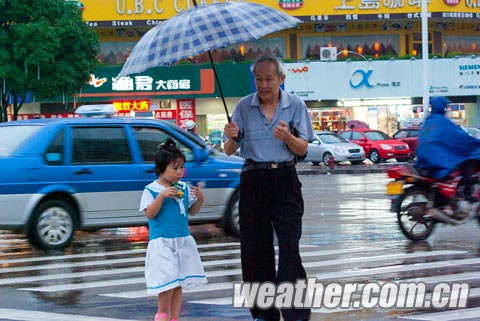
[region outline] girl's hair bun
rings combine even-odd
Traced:
[[[163,150],[161,149],[176,147],[176,143],[172,140],[174,139],[169,138],[163,143],[162,143],[158,146],[159,150]]]

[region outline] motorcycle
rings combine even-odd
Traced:
[[[425,240],[431,235],[437,223],[443,223],[451,225],[460,225],[476,218],[480,224],[480,202],[470,203],[463,198],[463,187],[460,183],[462,178],[460,170],[453,171],[446,180],[439,180],[419,172],[410,164],[394,165],[387,170],[388,177],[394,180],[387,183],[386,192],[391,199],[391,212],[397,213],[397,218],[400,229],[407,238],[414,241]],[[480,193],[479,172],[477,167],[471,178],[473,195],[479,199]]]

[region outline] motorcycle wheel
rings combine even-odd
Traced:
[[[433,231],[436,223],[437,222],[429,218],[425,217],[428,198],[427,192],[423,189],[417,186],[413,186],[404,191],[404,193],[400,196],[399,205],[397,212],[397,218],[399,226],[403,234],[409,239],[413,241],[418,241],[427,239]]]

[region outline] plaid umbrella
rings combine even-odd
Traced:
[[[210,58],[220,92],[226,109],[226,105],[210,52],[210,50],[227,46],[232,44],[254,40],[270,33],[296,26],[301,21],[275,9],[254,3],[231,2],[206,5],[194,6],[157,26],[148,31],[137,43],[119,74],[120,77],[142,72],[153,67],[171,64],[179,60],[197,55],[206,52],[210,53]],[[227,118],[230,120],[227,110]]]

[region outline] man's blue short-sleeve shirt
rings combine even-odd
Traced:
[[[271,122],[269,124],[261,111],[258,94],[254,93],[243,98],[239,101],[232,115],[232,120],[238,125],[240,132],[240,156],[246,159],[251,159],[258,162],[280,162],[292,160],[294,156],[283,141],[275,139],[273,135],[274,128],[279,125],[280,120],[284,121],[287,125],[292,122],[294,126],[298,131],[299,137],[308,141],[313,139],[313,131],[311,121],[305,103],[297,96],[281,90],[281,97],[278,106]]]

